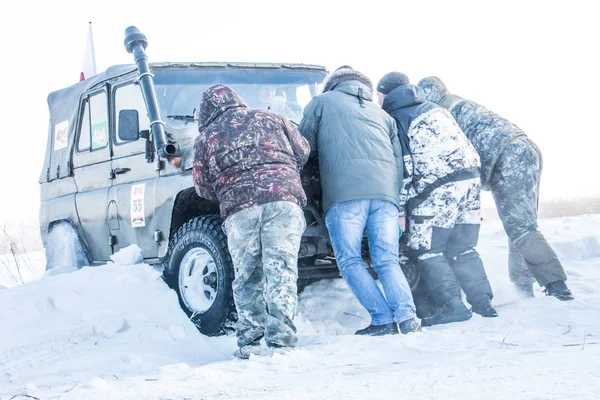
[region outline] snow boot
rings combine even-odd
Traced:
[[[399,326],[400,332],[403,334],[407,334],[413,332],[417,332],[421,331],[421,325],[420,321],[418,321],[416,317],[411,319],[407,320],[400,323]]]
[[[416,307],[416,313],[417,317],[421,319],[432,316],[437,311],[438,307],[430,294],[425,282],[424,279],[421,279],[417,287],[413,292],[413,297],[414,303]]]
[[[472,314],[466,307],[459,297],[457,297],[443,304],[434,315],[421,320],[421,325],[425,327],[441,324],[464,321],[471,318]]]
[[[518,293],[524,297],[527,298],[534,298],[534,295],[533,284],[529,283],[530,284],[521,284],[515,283],[515,289],[516,287]]]
[[[498,315],[497,311],[492,307],[490,299],[486,299],[484,300],[479,302],[473,305],[471,311],[476,313],[484,317],[488,318],[497,317]]]
[[[548,284],[543,292],[548,296],[552,296],[562,301],[566,301],[575,299],[571,292],[566,285],[564,281],[559,280]]]
[[[295,347],[285,346],[273,343],[267,343],[267,346],[272,350],[273,354],[284,354],[294,350]]]
[[[240,359],[249,359],[252,354],[257,356],[261,354],[261,348],[260,341],[254,341],[247,345],[239,347],[234,353],[234,356]]]
[[[398,334],[398,328],[397,323],[393,322],[388,324],[380,325],[374,325],[372,324],[365,328],[355,332],[355,335],[359,335],[380,336]]]
[[[286,354],[294,350],[296,348],[292,347],[272,347],[272,353],[275,354]]]
[[[438,307],[433,300],[431,296],[427,296],[418,302],[415,300],[416,311],[417,317],[421,319],[433,316],[438,310]]]

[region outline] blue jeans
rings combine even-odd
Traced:
[[[393,202],[379,200],[355,200],[341,203],[328,210],[326,214],[326,223],[340,272],[343,277],[361,304],[370,314],[373,325],[381,325],[395,322],[400,323],[415,317],[415,307],[411,290],[399,264],[399,233],[398,224],[399,210]],[[372,263],[385,292],[385,298],[376,282],[367,270],[361,255],[361,243],[366,229]]]

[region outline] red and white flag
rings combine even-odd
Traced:
[[[95,75],[96,75],[96,63],[92,32],[92,24],[93,23],[89,22],[89,27],[88,38],[87,38],[82,67],[80,74],[80,81],[82,81]]]

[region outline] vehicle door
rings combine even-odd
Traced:
[[[76,142],[73,153],[73,173],[77,188],[75,199],[79,220],[94,261],[108,261],[111,254],[109,242],[109,231],[106,223],[107,213],[107,198],[111,182],[110,176],[111,166],[109,135],[108,96],[105,88],[85,94],[81,99],[78,120],[78,128],[75,138]]]
[[[113,123],[111,131],[111,141],[113,146],[112,169],[112,184],[109,194],[109,203],[108,224],[112,238],[114,252],[133,244],[138,245],[142,250],[143,258],[157,258],[158,250],[157,244],[154,240],[155,227],[154,222],[154,190],[158,174],[155,163],[146,159],[147,154],[146,146],[153,145],[145,138],[141,137],[136,141],[124,141],[119,138],[119,111],[124,110],[137,110],[138,114],[140,131],[149,130],[149,121],[140,85],[134,80],[111,87],[113,103]],[[152,147],[151,153],[155,152]]]

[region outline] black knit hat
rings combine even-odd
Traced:
[[[387,94],[394,89],[400,86],[405,85],[410,83],[408,78],[405,74],[398,72],[390,72],[381,78],[377,85],[377,91],[384,94]]]

